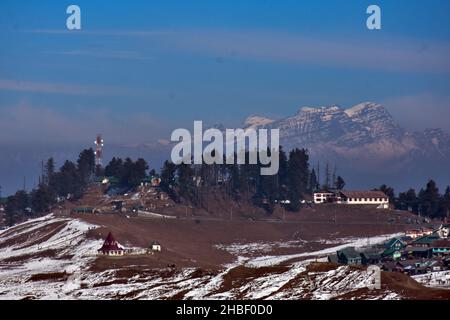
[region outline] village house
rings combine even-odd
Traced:
[[[426,259],[431,257],[430,249],[427,247],[421,247],[407,246],[403,252],[402,257],[406,259],[418,259],[422,258]]]
[[[422,247],[429,248],[433,242],[440,239],[440,237],[435,235],[429,235],[417,239],[411,243],[412,246],[417,247]]]
[[[398,238],[394,238],[383,244],[383,246],[384,250],[382,254],[383,257],[392,257],[393,259],[397,259],[401,257],[401,253],[399,251],[405,247],[406,245],[407,244],[400,239]]]
[[[435,256],[441,256],[450,254],[450,240],[436,240],[431,243],[431,251],[434,257]]]
[[[374,249],[370,250],[367,250],[362,252],[361,254],[362,260],[362,264],[365,265],[374,265],[379,263],[381,259],[381,254],[378,249]]]
[[[428,236],[433,234],[436,232],[431,228],[422,228],[422,232],[424,236]]]
[[[334,202],[335,198],[335,193],[332,192],[327,190],[324,190],[315,192],[314,191],[313,198],[314,203],[319,204],[323,203]]]
[[[424,236],[423,231],[420,229],[412,229],[414,230],[410,230],[406,231],[405,235],[413,239],[416,239]]]
[[[98,253],[102,255],[113,256],[120,256],[124,255],[126,250],[116,241],[111,232],[109,232],[104,242],[103,246],[99,249],[98,248]]]
[[[383,271],[392,272],[404,272],[404,268],[402,264],[400,262],[396,261],[388,261],[384,263],[383,262],[382,269]]]
[[[72,213],[78,214],[82,213],[86,213],[93,214],[99,211],[92,207],[77,207],[73,209],[72,208]]]
[[[156,241],[152,241],[150,245],[150,249],[153,251],[156,251],[161,252],[161,245],[160,243]]]
[[[354,247],[348,247],[341,250],[337,251],[337,254],[338,262],[342,264],[351,265],[361,265],[362,263],[362,258],[360,253],[356,251]]]

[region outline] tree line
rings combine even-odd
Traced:
[[[264,209],[270,214],[274,211],[276,204],[280,204],[290,211],[298,211],[305,195],[311,195],[313,191],[322,187],[328,187],[343,188],[345,183],[342,177],[333,176],[333,181],[329,180],[322,186],[316,173],[315,169],[311,169],[309,155],[306,149],[293,149],[287,154],[280,146],[279,155],[279,170],[277,174],[269,176],[260,175],[260,170],[263,165],[258,162],[250,165],[251,152],[246,151],[244,164],[238,164],[236,152],[234,155],[233,164],[228,164],[224,156],[223,164],[199,165],[175,164],[169,161],[164,162],[161,172],[161,187],[173,200],[178,202],[183,201],[188,202],[192,205],[207,208],[208,200],[213,190],[225,193],[235,201],[245,201]],[[212,157],[216,156],[212,150]],[[267,150],[269,155],[272,150]]]
[[[5,214],[6,212],[6,224],[11,225],[17,222],[25,220],[28,218],[36,216],[42,213],[49,212],[51,207],[61,199],[77,199],[81,197],[85,188],[92,180],[95,174],[95,155],[93,149],[85,149],[80,153],[76,163],[67,160],[57,171],[55,167],[55,163],[53,158],[48,159],[43,167],[43,171],[40,177],[38,186],[29,193],[24,190],[20,190],[6,199]]]
[[[316,169],[310,167],[309,156],[307,149],[293,149],[288,154],[280,147],[279,154],[279,170],[277,174],[272,176],[260,176],[261,163],[249,164],[249,160],[253,155],[249,152],[245,152],[245,164],[237,164],[237,154],[234,155],[234,164],[227,164],[224,157],[224,164],[200,165],[175,164],[169,161],[164,162],[159,175],[153,168],[149,173],[150,176],[159,176],[161,180],[161,189],[168,194],[170,198],[177,202],[187,202],[193,206],[206,207],[212,190],[222,192],[228,195],[235,201],[246,201],[256,206],[263,208],[269,213],[273,212],[277,203],[283,205],[287,210],[296,211],[300,208],[300,201],[315,190],[321,188],[335,188],[342,189],[345,183],[341,176],[336,177],[336,168],[331,175],[328,164],[325,168],[325,176],[323,186],[320,182],[319,163]],[[95,177],[110,177],[114,182],[114,186],[126,191],[134,189],[146,178],[149,167],[146,161],[141,158],[134,161],[130,158],[122,159],[114,156],[104,168],[95,165],[95,153],[91,148],[84,150],[80,153],[76,162],[66,160],[57,171],[53,157],[48,159],[43,167],[43,171],[37,187],[30,192],[21,190],[6,199],[6,218],[8,226],[49,211],[57,202],[65,200],[78,200],[83,194],[87,186],[94,181]]]
[[[10,225],[50,211],[53,206],[60,201],[67,200],[76,200],[81,198],[87,186],[94,181],[95,177],[103,177],[104,175],[113,176],[118,179],[118,186],[128,189],[136,188],[146,176],[146,172],[149,168],[147,162],[143,159],[139,159],[134,161],[129,158],[123,160],[119,158],[113,158],[104,169],[95,165],[95,152],[91,148],[84,150],[80,153],[76,162],[67,160],[63,164],[57,171],[55,167],[55,163],[53,158],[48,159],[43,166],[43,171],[37,187],[30,192],[23,190],[17,191],[14,195],[7,197],[5,207],[6,223]],[[156,174],[153,169],[151,173]]]
[[[426,217],[435,218],[450,218],[450,186],[447,186],[443,194],[441,194],[434,180],[430,179],[427,183],[425,187],[420,189],[419,192],[412,188],[404,192],[401,192],[396,196],[393,188],[385,185],[380,186],[377,190],[383,191],[388,196],[390,201],[397,210],[406,210]]]

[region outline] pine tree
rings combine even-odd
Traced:
[[[177,174],[178,176],[177,183],[179,191],[179,194],[187,200],[191,202],[194,198],[194,179],[193,181],[194,176],[194,172],[191,166],[187,164],[183,163],[177,165]]]
[[[310,175],[309,186],[309,192],[312,193],[320,188],[319,185],[317,178],[316,173],[314,169],[313,168]]]
[[[318,189],[320,188],[321,184],[320,168],[320,163],[318,160],[317,165],[317,177],[318,187],[319,185]]]
[[[332,187],[336,187],[337,183],[336,172],[337,169],[335,164],[333,167],[333,171],[332,175],[331,184]]]
[[[326,163],[325,172],[325,181],[324,188],[326,189],[330,188],[330,171],[328,162]]]
[[[54,202],[54,196],[52,192],[47,185],[43,184],[40,184],[37,189],[33,190],[31,194],[31,205],[34,212],[39,213],[45,213],[50,211],[51,206]]]
[[[77,161],[78,169],[80,176],[84,183],[87,183],[91,181],[95,173],[95,154],[92,148],[88,149],[86,149],[81,152]]]
[[[309,166],[308,162],[309,158],[307,151],[304,149],[295,149],[290,152],[288,164],[289,179],[288,192],[288,198],[290,202],[289,206],[289,210],[294,211],[298,211],[300,207],[300,201],[304,194],[306,194],[308,189],[309,175]]]
[[[176,194],[174,189],[176,181],[175,179],[175,175],[177,167],[174,163],[171,162],[166,160],[163,165],[162,169],[161,170],[161,181],[160,186],[162,190],[163,191],[167,193],[172,200],[177,201],[177,199]]]
[[[447,218],[450,218],[450,186],[447,186],[447,187],[443,196],[442,197],[442,215]]]
[[[113,157],[106,167],[105,166],[104,174],[108,177],[114,177],[119,178],[122,174],[123,167],[123,163],[122,159],[114,157]]]
[[[289,182],[288,165],[288,160],[285,152],[281,146],[280,145],[279,154],[279,170],[277,176],[278,200],[286,200],[287,198],[287,187]]]
[[[67,160],[60,169],[58,173],[55,174],[54,179],[54,188],[59,196],[65,197],[69,195],[76,199],[81,197],[85,183],[78,170],[76,165],[72,162]]]
[[[434,218],[438,217],[440,215],[439,208],[439,204],[440,198],[439,191],[436,184],[433,180],[429,180],[424,191],[422,189],[419,195],[420,203],[420,213],[426,216]]]
[[[335,181],[335,185],[334,185],[337,190],[342,190],[345,186],[346,183],[345,183],[344,179],[340,176],[338,176]]]
[[[400,193],[398,199],[398,209],[411,211],[417,213],[418,213],[418,203],[419,201],[417,197],[416,193],[414,189],[410,188],[407,192]]]
[[[379,189],[373,189],[376,191],[381,191],[388,196],[389,200],[390,203],[395,204],[395,193],[393,188],[388,186],[384,184],[383,185],[378,188]]]
[[[44,179],[43,183],[49,185],[53,184],[52,183],[52,180],[54,176],[55,172],[55,165],[54,160],[53,158],[49,158],[46,163],[45,165],[44,172]]]

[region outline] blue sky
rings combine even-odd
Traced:
[[[0,127],[2,131],[0,142],[44,143],[81,142],[101,131],[115,143],[141,143],[168,138],[172,128],[182,126],[190,128],[193,120],[237,126],[249,115],[256,114],[277,118],[293,114],[302,106],[315,106],[335,104],[348,107],[363,101],[374,101],[384,104],[404,126],[412,130],[428,127],[442,127],[449,130],[450,106],[450,0],[416,1],[341,1],[133,1],[17,1],[1,0],[0,5]],[[65,26],[67,16],[66,9],[69,4],[79,4],[82,14],[82,31],[68,31]],[[382,11],[382,30],[370,31],[366,28],[366,9],[369,4],[378,4]]]

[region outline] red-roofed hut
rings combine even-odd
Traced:
[[[98,251],[99,254],[113,256],[119,256],[124,255],[125,251],[115,239],[111,232],[109,232],[106,239],[105,240],[103,245]]]

